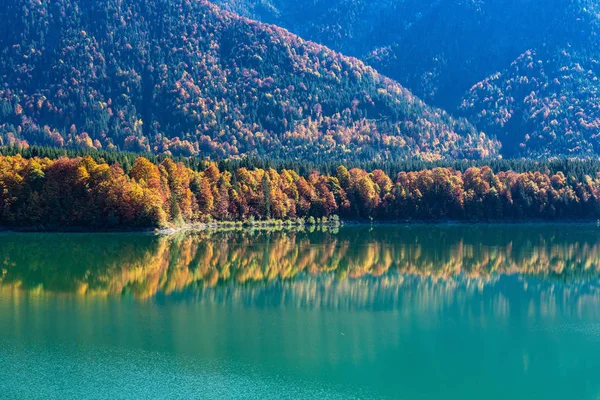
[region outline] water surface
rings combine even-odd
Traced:
[[[596,399],[600,398],[600,228],[587,225],[509,225],[505,226],[419,226],[345,227],[337,231],[271,232],[197,232],[164,237],[144,234],[0,234],[0,398],[177,398],[454,399],[507,398]]]

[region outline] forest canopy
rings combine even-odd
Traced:
[[[290,170],[236,168],[233,172],[219,169],[215,163],[207,163],[204,170],[195,171],[168,158],[157,164],[139,156],[127,174],[119,164],[98,163],[90,156],[69,159],[27,158],[17,156],[0,156],[0,226],[42,229],[96,228],[109,229],[161,227],[201,222],[224,221],[285,220],[300,224],[312,221],[326,222],[330,219],[390,221],[439,221],[574,220],[595,220],[600,218],[600,175],[568,176],[562,173],[500,171],[496,173],[489,167],[471,167],[463,172],[448,168],[437,168],[411,172],[401,172],[392,178],[381,170],[366,171],[361,169],[338,166],[334,174],[324,174],[314,171],[304,176]]]

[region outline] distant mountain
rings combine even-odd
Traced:
[[[598,94],[600,88],[597,77],[600,48],[598,44],[600,5],[596,0],[555,0],[550,3],[537,0],[216,0],[221,6],[253,18],[280,25],[299,35],[361,59],[382,73],[399,82],[429,103],[466,117],[489,136],[496,136],[503,143],[503,155],[541,157],[561,155],[574,156],[600,155],[600,116]]]
[[[464,98],[460,111],[472,121],[487,132],[497,136],[503,142],[503,154],[510,156],[521,155],[542,158],[561,154],[574,157],[585,157],[596,156],[600,154],[600,59],[583,56],[573,49],[566,48],[555,53],[544,51],[528,51],[512,63],[510,67],[490,77],[475,85]]]
[[[383,77],[356,59],[345,57],[321,45],[306,41],[280,28],[252,21],[224,11],[206,1],[174,0],[15,0],[0,3],[0,19],[11,22],[0,27],[0,144],[30,144],[148,151],[178,155],[206,155],[224,157],[248,154],[316,161],[338,159],[376,160],[415,157],[427,159],[488,157],[497,154],[499,144],[480,133],[464,119],[454,119],[443,111],[428,106],[394,81]]]
[[[502,140],[504,155],[526,155],[539,158],[557,155],[580,157],[599,156],[600,149],[600,4],[592,2],[574,2],[564,10],[568,23],[561,29],[557,27],[558,35],[543,45],[524,52],[509,65],[473,86],[463,99],[458,112],[468,118],[480,128]]]

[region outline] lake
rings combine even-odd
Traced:
[[[257,399],[599,399],[600,391],[600,229],[594,225],[472,225],[350,226],[332,230],[183,232],[168,237],[141,233],[79,234],[1,233],[0,241],[0,399],[156,398]]]

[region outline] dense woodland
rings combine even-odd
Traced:
[[[447,109],[455,108],[461,97],[474,83],[507,66],[520,54],[545,42],[551,34],[557,37],[565,32],[565,23],[571,19],[572,13],[566,13],[570,0],[555,0],[550,7],[544,7],[542,1],[504,0],[396,0],[214,0],[221,7],[249,17],[284,27],[304,38],[323,44],[344,54],[357,57],[392,79],[402,82],[416,94],[424,99]]]
[[[503,153],[508,156],[522,154],[537,158],[543,158],[559,154],[580,157],[596,157],[600,152],[600,58],[568,48],[552,55],[545,51],[527,51],[511,64],[509,68],[493,75],[472,87],[463,100],[459,111],[486,132],[499,138],[503,144]]]
[[[224,221],[286,220],[301,224],[327,221],[331,219],[394,221],[429,221],[452,220],[466,221],[547,220],[563,219],[594,220],[600,218],[600,175],[577,177],[562,173],[495,171],[488,167],[472,167],[463,172],[448,168],[437,168],[412,172],[401,172],[391,178],[382,170],[367,171],[339,166],[334,174],[322,174],[316,171],[304,176],[290,170],[238,168],[234,171],[220,170],[215,163],[208,163],[203,171],[195,171],[168,158],[157,164],[139,156],[127,174],[119,164],[97,163],[91,156],[68,159],[26,158],[16,156],[0,156],[0,226],[44,229],[161,227],[198,222]]]
[[[443,111],[428,106],[395,81],[386,78],[356,59],[343,56],[321,45],[306,41],[278,27],[266,25],[223,11],[205,0],[15,0],[0,2],[0,19],[11,22],[0,27],[0,145],[49,145],[61,147],[148,152],[159,154],[221,158],[249,155],[277,157],[318,162],[326,160],[394,160],[412,158],[431,160],[493,157],[498,153],[499,143],[486,137],[464,119],[454,119]]]
[[[494,172],[507,171],[523,172],[538,171],[551,175],[561,172],[567,176],[572,176],[578,179],[584,179],[586,175],[595,176],[600,172],[600,160],[596,159],[559,158],[537,159],[500,159],[468,160],[444,160],[428,161],[420,159],[410,159],[394,161],[349,161],[343,165],[349,169],[357,168],[369,171],[380,169],[390,176],[395,176],[401,172],[412,172],[437,168],[450,168],[464,173],[470,167],[490,167]],[[96,163],[119,164],[126,174],[130,171],[138,157],[143,157],[157,165],[168,158],[197,172],[203,171],[211,160],[197,157],[168,157],[164,154],[156,155],[152,153],[120,152],[93,149],[61,148],[46,146],[30,146],[25,148],[17,146],[0,147],[0,155],[7,156],[21,155],[25,158],[39,157],[55,160],[61,158],[91,157]],[[239,158],[229,158],[216,161],[219,171],[234,173],[238,168],[255,169],[274,169],[279,171],[285,169],[292,171],[304,176],[314,171],[330,175],[335,175],[340,163],[332,160],[319,162],[281,158],[259,157],[243,157]]]
[[[470,159],[527,157],[540,159],[556,156],[587,158],[600,156],[600,42],[600,6],[593,0],[556,0],[551,7],[540,0],[434,0],[377,1],[351,0],[214,0],[217,6],[205,0],[99,0],[15,0],[0,3],[0,19],[12,22],[0,28],[0,145],[51,145],[57,147],[145,152],[176,157],[193,155],[214,160],[247,155],[299,161],[347,163],[377,161]],[[275,25],[265,25],[226,10]]]
[[[398,81],[429,103],[466,118],[489,136],[498,138],[502,144],[502,152],[505,157],[522,156],[541,158],[551,155],[586,157],[600,154],[598,135],[600,131],[600,87],[598,63],[600,59],[600,4],[592,0],[556,0],[550,3],[539,0],[480,0],[476,1],[434,0],[373,1],[357,0],[215,0],[223,7],[253,18],[282,26],[303,37],[326,45],[345,54],[357,57],[387,76]]]
[[[168,226],[211,221],[285,220],[300,223],[336,216],[346,220],[417,221],[457,220],[462,221],[579,219],[600,219],[598,194],[600,165],[599,5],[589,0],[560,0],[551,8],[537,0],[431,1],[360,1],[218,0],[223,9],[205,0],[17,0],[0,3],[0,19],[11,22],[0,27],[0,226],[46,229],[93,228],[115,229]],[[453,112],[458,118],[426,104],[396,81],[379,74],[372,66],[416,91],[418,95]],[[257,22],[226,10],[274,23],[293,31]],[[335,50],[361,58],[347,57]]]

